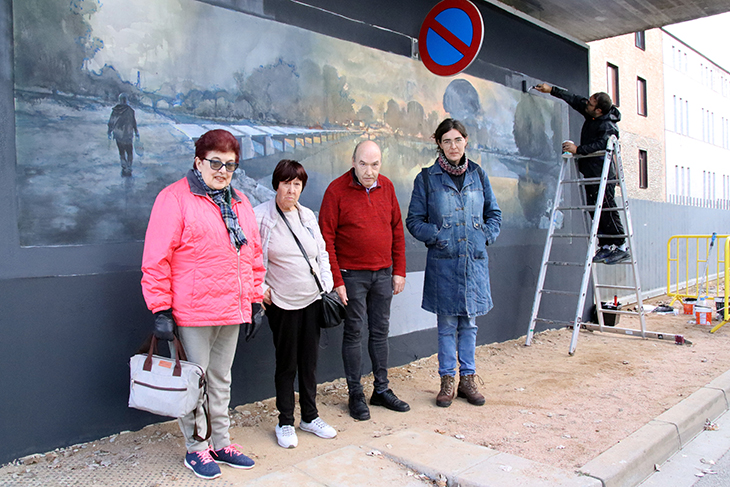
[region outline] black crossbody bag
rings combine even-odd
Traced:
[[[323,322],[319,324],[321,328],[331,328],[336,327],[343,323],[346,316],[346,310],[344,305],[341,301],[336,291],[325,292],[316,273],[313,268],[301,243],[291,227],[290,223],[282,211],[277,204],[276,207],[277,211],[289,229],[302,254],[310,269],[310,273],[314,278],[320,293],[323,312]]]

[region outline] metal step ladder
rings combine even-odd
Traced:
[[[666,340],[674,340],[678,345],[686,342],[681,335],[653,332],[647,331],[633,237],[633,232],[618,140],[614,135],[608,141],[606,150],[583,156],[563,156],[540,271],[525,345],[530,347],[537,323],[572,327],[573,331],[569,351],[570,356],[575,353],[579,331],[583,329]],[[600,217],[603,211],[618,211],[624,213],[625,234],[615,236],[626,238],[630,259],[614,265],[631,265],[634,286],[598,282],[597,268],[593,261],[599,236],[598,231]],[[540,310],[543,298],[549,295],[576,296],[578,301],[573,321],[563,321],[541,317]],[[547,271],[576,266],[582,267],[583,271],[579,290],[569,290],[545,289]],[[552,253],[554,239],[583,239],[589,243],[584,262],[567,262],[554,259]],[[636,311],[605,309],[600,292],[608,289],[629,291],[634,290],[636,298]],[[599,183],[599,189],[595,206],[586,204],[584,191],[579,191],[582,204],[577,206],[561,206],[566,186],[582,186]],[[562,212],[581,212],[588,233],[557,232],[556,215]],[[578,176],[577,160],[581,158],[604,156],[601,178],[582,178]],[[637,330],[605,325],[604,314],[623,315],[638,315],[641,329]],[[581,322],[589,285],[592,281],[598,324]],[[620,184],[621,199],[616,208],[602,208],[607,184]],[[611,164],[615,164],[617,179],[608,179]]]

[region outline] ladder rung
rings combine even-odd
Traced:
[[[580,296],[581,292],[554,290],[543,289],[539,292],[549,294],[566,295],[573,296]]]
[[[557,207],[556,210],[578,210],[595,211],[597,207],[589,205],[584,206],[562,207]],[[625,211],[625,208],[622,206],[614,208],[602,208],[601,212],[602,211]]]
[[[559,325],[572,327],[574,325],[572,321],[568,321],[554,320],[536,317],[535,319],[536,323],[538,321],[543,323]]]
[[[590,178],[568,179],[564,180],[560,183],[565,184],[584,184],[600,182],[603,179],[599,177],[593,177],[595,178]],[[607,179],[607,183],[615,184],[621,181],[617,179]]]
[[[633,286],[618,285],[602,284],[596,284],[596,287],[601,288],[613,289],[630,290],[636,290],[637,288]]]
[[[630,235],[624,234],[609,235],[605,234],[599,234],[596,236],[600,239],[601,238],[626,238]]]
[[[588,234],[554,234],[553,233],[552,238],[588,238],[591,236]]]
[[[548,265],[567,266],[581,266],[581,267],[585,265],[584,263],[577,262],[573,262],[553,261],[548,261],[544,264]]]

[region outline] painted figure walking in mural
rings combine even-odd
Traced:
[[[442,383],[435,403],[442,408],[450,406],[456,394],[474,405],[483,405],[486,399],[478,390],[475,366],[475,352],[477,332],[476,317],[487,314],[493,306],[490,288],[487,247],[493,244],[500,231],[502,216],[488,178],[483,169],[466,157],[465,151],[468,141],[467,131],[461,122],[449,118],[441,122],[433,135],[437,145],[437,161],[423,170],[415,179],[406,224],[410,233],[428,247],[422,303],[422,308],[437,315],[439,373]],[[457,359],[460,378],[457,389],[455,382]]]
[[[248,339],[253,332],[252,317],[259,308],[263,299],[262,288],[265,272],[258,228],[253,210],[246,196],[230,187],[233,174],[238,167],[239,144],[235,137],[225,130],[212,130],[204,134],[196,141],[193,167],[184,178],[163,189],[157,197],[151,213],[145,240],[142,267],[142,291],[148,307],[155,315],[154,334],[158,339],[171,340],[177,333],[190,361],[203,367],[207,378],[211,435],[209,442],[194,434],[196,430],[205,431],[206,427],[196,426],[194,411],[178,420],[187,448],[184,464],[200,478],[211,479],[222,475],[218,463],[246,469],[253,467],[254,462],[239,451],[240,445],[230,444],[228,408],[230,400],[231,372],[241,323]],[[197,418],[204,417],[199,404]]]
[[[139,134],[136,121],[134,109],[128,103],[128,99],[127,94],[123,93],[119,95],[119,103],[113,107],[108,123],[108,138],[115,140],[118,148],[123,177],[128,177],[132,175],[132,168],[134,148],[134,136],[139,140]]]
[[[362,370],[362,333],[368,330],[368,349],[374,376],[373,393],[369,403],[400,412],[410,411],[410,406],[398,398],[388,386],[388,341],[391,299],[393,295],[402,292],[405,286],[405,239],[400,209],[392,182],[379,173],[381,168],[381,150],[374,141],[366,140],[357,144],[352,157],[353,168],[333,181],[326,190],[321,204],[319,221],[329,254],[335,289],[346,306],[347,314],[344,326],[342,354],[349,395],[349,413],[355,420],[369,420],[370,414],[361,382]]]
[[[276,197],[254,208],[262,240],[263,262],[266,269],[264,300],[268,321],[272,331],[276,357],[275,381],[276,395],[276,407],[279,412],[279,421],[275,429],[278,444],[285,448],[295,448],[298,443],[294,422],[295,397],[294,380],[298,374],[301,415],[300,429],[326,439],[335,438],[337,431],[320,418],[316,404],[316,373],[321,324],[324,318],[319,287],[311,272],[316,274],[322,288],[328,292],[332,290],[333,283],[327,250],[314,213],[298,202],[309,177],[300,163],[286,159],[279,162],[272,175],[272,186],[276,192]]]
[[[585,155],[604,150],[611,135],[620,136],[617,124],[621,118],[621,114],[607,93],[599,92],[592,95],[588,99],[571,93],[563,89],[544,83],[535,86],[538,91],[550,94],[565,101],[585,118],[581,131],[580,146],[568,141],[563,144],[563,151],[573,154]],[[593,259],[596,263],[614,264],[625,261],[630,257],[625,242],[623,225],[618,211],[601,211],[598,232],[598,249]],[[579,158],[578,163],[579,171],[587,178],[601,177],[604,157]],[[603,209],[616,208],[615,195],[615,183],[608,183],[605,189]],[[596,205],[599,188],[598,184],[585,185],[586,199],[588,205]],[[616,174],[612,163],[607,179],[616,179]]]

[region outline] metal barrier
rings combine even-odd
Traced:
[[[719,297],[723,299],[723,321],[711,329],[713,333],[727,322],[730,318],[730,312],[728,308],[730,269],[730,235],[716,235],[717,241],[712,250],[710,244],[712,235],[678,235],[670,238],[667,244],[667,295],[672,298],[670,305],[685,298],[699,298],[701,293],[708,297]]]

